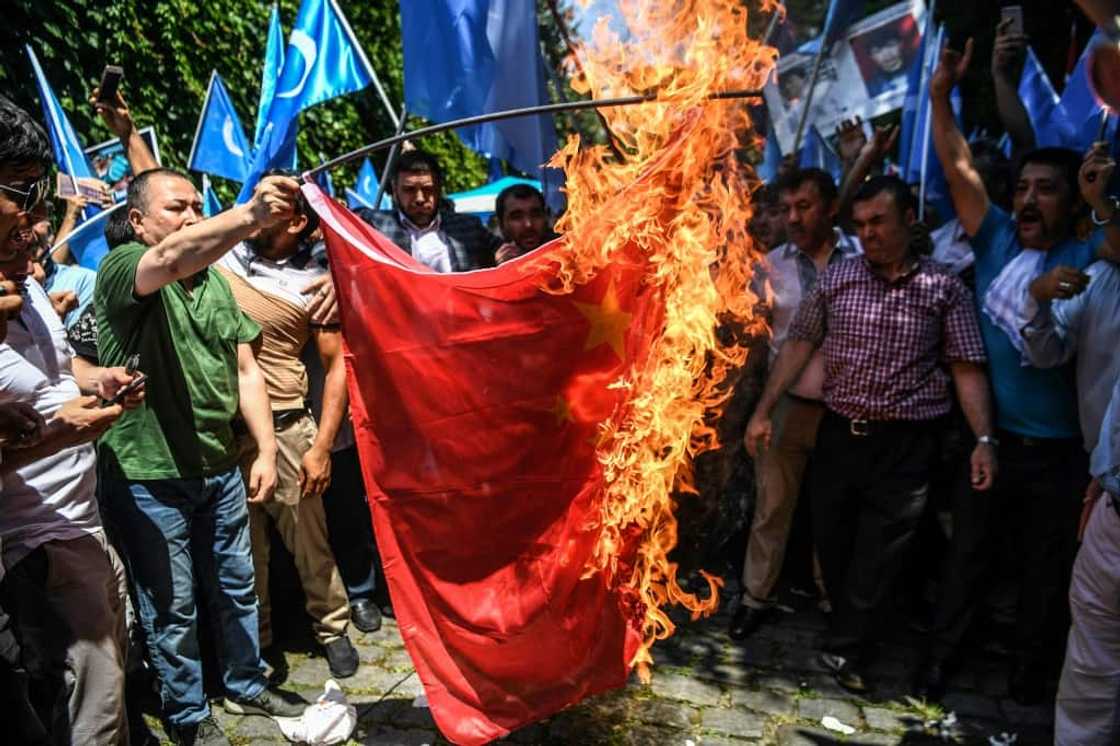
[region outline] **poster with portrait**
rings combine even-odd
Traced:
[[[806,126],[815,126],[823,136],[829,137],[843,120],[858,116],[868,120],[902,107],[906,95],[908,70],[921,51],[921,36],[926,10],[923,0],[905,0],[855,23],[823,56]],[[764,94],[781,152],[786,155],[792,151],[799,123],[802,117],[815,63],[815,51],[807,44],[801,51],[785,55],[779,61]]]
[[[125,199],[128,185],[133,175],[124,148],[119,139],[115,138],[84,149],[95,176],[108,184],[116,202]],[[160,154],[154,127],[148,126],[138,131],[152,153],[157,163],[161,163]]]

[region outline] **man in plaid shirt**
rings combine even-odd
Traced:
[[[973,488],[987,490],[996,474],[985,353],[970,292],[948,268],[916,254],[910,240],[915,211],[914,199],[904,181],[885,175],[865,183],[854,197],[853,221],[865,253],[830,265],[804,300],[780,352],[746,436],[759,448],[768,447],[772,434],[771,413],[780,396],[793,383],[819,346],[825,358],[824,400],[826,407],[809,476],[816,544],[827,590],[835,608],[821,661],[847,690],[862,692],[869,688],[861,671],[874,638],[874,614],[903,564],[927,499],[941,419],[950,412],[950,379],[978,443],[970,456]]]

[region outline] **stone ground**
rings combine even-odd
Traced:
[[[906,700],[906,682],[916,662],[915,641],[904,636],[883,648],[874,669],[876,695],[865,699],[846,693],[814,662],[825,620],[814,608],[784,614],[740,645],[725,635],[732,605],[726,602],[718,615],[695,623],[680,618],[677,635],[654,648],[655,666],[651,686],[640,685],[635,676],[625,689],[601,695],[510,735],[506,744],[628,744],[742,746],[753,743],[805,746],[828,744],[1052,744],[1052,703],[1034,708],[1022,708],[1007,698],[1002,663],[976,655],[954,678],[952,689],[941,707]],[[363,664],[355,676],[340,682],[359,714],[359,724],[349,743],[410,746],[444,744],[427,709],[413,702],[423,692],[393,621],[387,619],[380,632],[354,637]],[[328,675],[326,660],[311,652],[288,652],[286,686],[313,701]],[[215,714],[235,744],[284,742],[278,727],[269,718],[228,716],[217,706]],[[823,728],[820,721],[830,715],[858,732],[846,737]],[[155,718],[147,717],[157,736],[164,740]]]

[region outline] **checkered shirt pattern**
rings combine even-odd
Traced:
[[[891,282],[873,272],[864,257],[851,257],[828,267],[802,303],[787,336],[820,345],[825,357],[824,401],[831,410],[851,419],[875,421],[918,421],[934,419],[950,412],[949,376],[944,364],[954,362],[986,363],[986,356],[971,293],[960,279],[946,267],[923,256],[908,274]]]

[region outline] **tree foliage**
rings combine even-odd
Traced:
[[[105,64],[121,64],[126,69],[123,90],[138,126],[155,125],[164,164],[184,169],[211,71],[216,69],[225,81],[249,137],[254,126],[271,3],[260,0],[111,0],[14,0],[5,4],[5,22],[0,28],[0,90],[34,114],[41,111],[32,70],[23,47],[30,43],[74,127],[87,146],[112,137],[86,101]],[[308,165],[393,134],[394,126],[373,88],[319,105],[301,115],[299,141],[300,164]],[[340,5],[393,102],[403,102],[403,65],[397,0],[339,0]],[[450,191],[473,187],[486,180],[486,161],[464,147],[451,132],[426,138],[420,145],[436,154],[445,167]],[[285,37],[295,19],[300,0],[279,1]],[[339,186],[352,184],[355,168],[342,167],[334,176]],[[227,202],[236,190],[232,183],[220,187]],[[379,172],[387,152],[373,156]],[[410,129],[425,123],[410,119]]]

